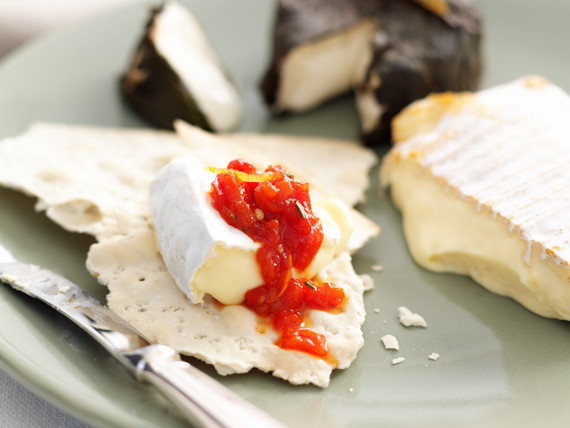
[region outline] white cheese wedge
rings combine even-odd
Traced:
[[[223,66],[212,48],[201,24],[191,12],[174,1],[165,3],[162,11],[156,18],[153,31],[154,40],[157,50],[163,57],[168,59],[170,65],[180,77],[215,131],[228,131],[236,128],[240,122],[242,115],[242,108],[240,95],[233,83],[227,76]]]
[[[539,77],[526,77],[511,83],[472,94],[449,94],[433,95],[410,106],[393,123],[396,144],[383,161],[381,171],[382,184],[390,187],[395,205],[401,209],[406,238],[412,255],[418,264],[435,271],[446,271],[467,274],[492,291],[515,299],[534,312],[543,316],[570,320],[570,152],[569,147],[570,125],[570,98],[560,89]]]
[[[179,288],[195,303],[202,302],[206,293],[225,304],[238,304],[242,302],[247,291],[264,284],[255,255],[259,245],[240,230],[228,225],[211,203],[209,192],[216,175],[208,170],[201,161],[193,157],[186,157],[173,160],[158,173],[150,188],[150,206],[160,250],[167,267]],[[294,276],[312,278],[339,253],[346,250],[351,232],[353,228],[347,208],[335,200],[324,200],[314,202],[315,211],[320,218],[325,236],[322,245],[311,264],[302,272],[294,271]]]
[[[205,293],[211,294],[223,303],[240,303],[243,299],[244,290],[251,288],[251,284],[259,284],[263,282],[255,260],[255,255],[259,246],[243,233],[227,224],[211,204],[208,193],[215,177],[214,173],[208,171],[198,159],[191,157],[173,161],[159,172],[150,189],[150,205],[159,244],[164,261],[178,286],[194,302],[201,302]]]

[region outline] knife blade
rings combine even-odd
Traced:
[[[71,320],[89,334],[125,367],[136,379],[153,385],[178,408],[186,419],[197,426],[210,428],[235,427],[285,427],[280,422],[207,375],[180,358],[180,354],[169,346],[152,343],[106,306],[71,281],[56,273],[32,264],[17,262],[9,251],[0,244],[0,281],[19,291],[44,302]]]

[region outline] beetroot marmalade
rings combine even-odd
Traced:
[[[307,183],[296,182],[281,166],[269,166],[264,173],[258,172],[250,163],[235,159],[228,164],[227,169],[217,174],[210,191],[213,206],[228,224],[241,230],[261,245],[256,254],[264,284],[247,292],[243,304],[261,316],[270,319],[273,326],[280,334],[276,344],[285,349],[294,349],[322,357],[328,354],[325,337],[306,328],[304,324],[304,315],[307,309],[329,310],[340,306],[345,298],[344,291],[330,283],[319,283],[303,278],[292,278],[292,268],[302,271],[309,266],[319,249],[323,240],[323,229],[317,216],[312,212]]]

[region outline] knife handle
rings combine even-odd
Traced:
[[[284,428],[284,425],[274,419],[215,380],[181,359],[179,355],[172,347],[157,344],[148,346],[125,355],[136,365],[136,376],[142,381],[152,384],[182,412],[185,417],[199,426],[208,428],[245,427]]]

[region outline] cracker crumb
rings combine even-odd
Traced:
[[[360,274],[359,276],[363,283],[364,289],[364,291],[369,291],[373,289],[374,289],[374,281],[372,277],[370,275],[366,274]]]
[[[439,359],[440,355],[437,353],[433,352],[427,357],[431,360],[435,361]]]
[[[396,337],[390,334],[385,334],[381,339],[382,342],[385,348],[386,349],[399,350],[399,345],[398,341]]]
[[[380,311],[380,309],[378,308],[376,308],[372,311],[375,313],[379,313]]]
[[[65,293],[71,288],[67,285],[59,287],[58,291],[61,293]]]
[[[402,363],[405,359],[404,357],[397,357],[399,358],[394,358],[392,361],[392,365],[394,365]]]
[[[377,264],[371,266],[371,269],[376,272],[381,272],[383,269],[383,265]]]
[[[427,323],[421,315],[414,313],[406,307],[402,306],[398,308],[399,314],[399,320],[401,324],[407,327],[413,326],[418,327],[427,327]]]

